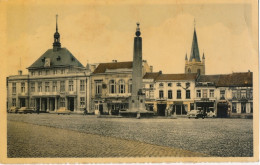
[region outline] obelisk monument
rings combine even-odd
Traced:
[[[132,88],[131,97],[129,101],[129,110],[132,111],[138,112],[145,111],[145,96],[142,91],[142,76],[143,78],[142,69],[142,39],[140,36],[141,34],[139,26],[141,24],[137,23],[136,34],[135,32],[134,43],[133,62],[132,82]]]

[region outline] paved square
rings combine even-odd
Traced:
[[[182,118],[174,119],[158,118],[146,119],[124,118],[97,118],[93,116],[74,115],[36,114],[8,114],[8,157],[95,157],[146,156],[176,156],[180,157],[187,156],[210,156],[233,157],[249,157],[253,156],[253,119],[192,119]],[[38,129],[42,129],[43,133],[37,133]]]

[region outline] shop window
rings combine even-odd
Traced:
[[[241,113],[246,113],[246,103],[241,103]]]

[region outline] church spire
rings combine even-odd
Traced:
[[[58,20],[58,15],[56,15],[56,32],[54,33],[54,37],[53,50],[56,51],[60,48],[61,48],[60,37],[60,35],[58,31],[58,22],[57,24]]]
[[[196,27],[195,29],[196,23],[194,18],[194,31],[192,45],[190,56],[189,62],[190,60],[191,62],[194,58],[196,62],[201,62],[200,57],[197,38],[196,31]]]

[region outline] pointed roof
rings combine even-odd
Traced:
[[[27,68],[30,69],[44,68],[45,63],[45,59],[49,58],[50,60],[50,67],[64,67],[71,66],[80,67],[84,67],[72,54],[70,51],[65,48],[60,48],[59,51],[54,51],[53,49],[49,49],[29,67]]]
[[[194,58],[196,62],[200,62],[201,61],[200,58],[199,50],[198,45],[197,37],[196,33],[196,29],[194,27],[194,31],[192,45],[190,56],[189,62],[190,60],[191,62]]]

